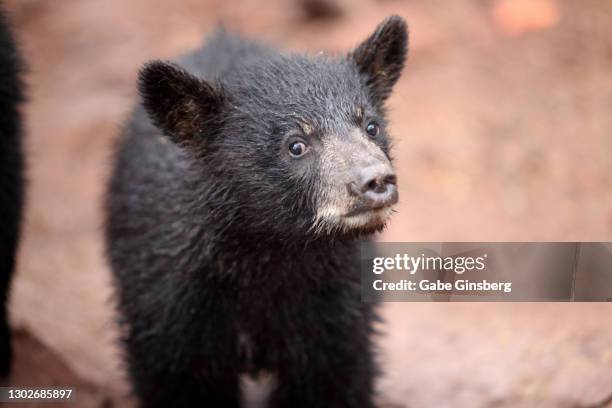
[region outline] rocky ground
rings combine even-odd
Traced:
[[[196,47],[218,22],[293,50],[343,52],[365,37],[383,17],[395,12],[404,16],[411,26],[411,59],[390,103],[401,194],[400,210],[382,239],[393,241],[451,241],[610,240],[612,233],[612,3],[604,0],[473,0],[467,1],[281,0],[259,1],[162,0],[5,0],[28,63],[29,102],[25,107],[29,172],[28,208],[12,302],[12,316],[18,331],[15,385],[77,385],[80,407],[130,406],[115,340],[108,266],[104,261],[101,237],[101,204],[113,141],[136,96],[135,79],[138,68],[149,58],[170,58]],[[612,407],[612,329],[609,318],[612,306],[603,304],[396,304],[382,307],[387,321],[380,342],[386,372],[380,382],[382,402],[392,407]]]

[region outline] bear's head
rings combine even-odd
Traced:
[[[290,238],[353,235],[375,232],[383,228],[398,198],[397,182],[391,159],[384,104],[401,73],[407,53],[408,34],[405,21],[394,15],[381,23],[372,35],[346,56],[334,58],[324,56],[276,55],[263,57],[237,67],[215,81],[206,81],[173,64],[157,61],[148,64],[141,70],[139,87],[145,109],[154,124],[175,143],[186,151],[201,170],[210,195],[215,197],[215,211],[222,221],[244,230]],[[223,218],[224,211],[231,219]]]

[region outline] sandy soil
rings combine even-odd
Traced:
[[[382,239],[392,241],[491,240],[609,240],[612,236],[612,114],[612,3],[604,0],[563,1],[539,0],[403,1],[337,0],[327,13],[311,1],[234,1],[6,0],[30,69],[28,76],[30,102],[25,107],[29,172],[28,208],[12,302],[13,323],[19,328],[15,384],[77,384],[82,396],[78,406],[126,406],[126,388],[116,345],[108,267],[104,261],[101,237],[101,199],[109,169],[110,147],[136,96],[135,79],[138,68],[149,58],[170,58],[194,48],[221,20],[229,27],[293,50],[343,52],[363,39],[383,17],[395,12],[404,16],[411,25],[411,59],[390,103],[401,195],[400,210]],[[387,374],[380,380],[381,400],[393,407],[605,407],[612,394],[612,328],[609,323],[610,304],[406,304],[386,304],[383,309],[387,321],[380,341]]]

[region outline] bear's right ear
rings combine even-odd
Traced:
[[[139,91],[143,100],[144,107],[154,124],[175,142],[181,145],[200,145],[200,138],[207,124],[212,123],[221,110],[223,102],[222,94],[205,81],[197,78],[181,68],[173,64],[160,61],[154,61],[146,64],[139,73]]]
[[[400,16],[391,16],[385,20],[378,26],[373,34],[348,55],[353,60],[359,71],[365,78],[372,95],[378,103],[382,104],[390,95],[392,88],[399,78],[405,63],[408,50],[408,29],[405,21]]]

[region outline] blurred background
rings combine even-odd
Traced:
[[[115,340],[109,270],[103,256],[101,201],[110,167],[111,147],[136,98],[135,79],[139,67],[150,58],[173,58],[198,46],[220,21],[232,29],[295,51],[344,53],[367,36],[384,17],[397,12],[409,21],[411,32],[410,61],[389,102],[401,194],[399,210],[381,241],[604,241],[612,239],[612,4],[607,0],[426,0],[280,0],[258,1],[166,0],[6,0],[5,4],[28,65],[29,102],[25,106],[29,187],[25,226],[11,304],[12,321],[17,331],[14,385],[77,385],[80,407],[122,407],[131,404]],[[381,308],[387,321],[380,342],[384,373],[379,382],[383,407],[612,407],[612,304],[430,304],[388,303]]]

